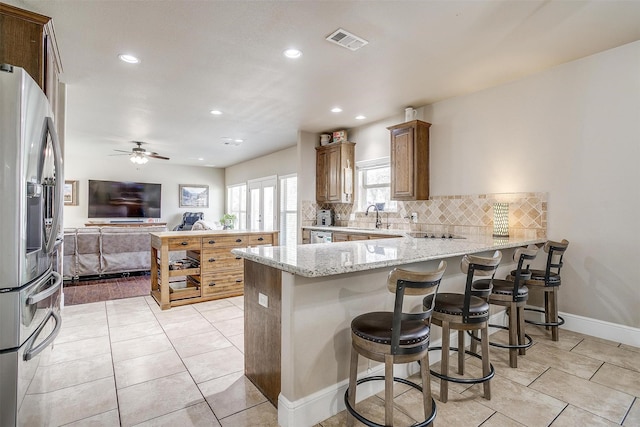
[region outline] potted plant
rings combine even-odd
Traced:
[[[234,223],[236,219],[236,215],[234,214],[225,213],[222,217],[220,221],[223,226],[223,229],[233,229],[234,227]]]

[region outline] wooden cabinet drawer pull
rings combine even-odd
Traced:
[[[217,284],[213,282],[211,283],[209,283],[208,286],[211,287],[215,286]]]
[[[210,258],[209,257],[208,262],[215,262],[215,259],[214,258]]]
[[[182,244],[180,245],[185,246],[189,244],[189,243],[185,241],[184,241],[180,243]]]
[[[240,283],[244,280],[241,279],[236,279],[236,283]]]
[[[237,244],[238,243],[242,242],[242,239],[236,239]]]
[[[256,240],[261,241],[265,240],[264,239],[263,237],[260,237]]]
[[[215,241],[213,240],[209,240],[208,243],[211,244],[215,244]]]

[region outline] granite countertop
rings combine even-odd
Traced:
[[[464,239],[432,239],[404,237],[359,241],[282,246],[260,247],[234,249],[230,252],[246,259],[305,277],[320,277],[386,267],[392,267],[417,262],[435,260],[462,255],[543,243],[546,239],[506,238],[497,239],[490,236],[475,236]],[[396,235],[399,230],[383,230],[394,231]]]

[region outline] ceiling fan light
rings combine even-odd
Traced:
[[[139,154],[140,153],[136,153],[130,156],[130,161],[135,164],[142,165],[147,163],[148,162],[148,158],[143,155]]]

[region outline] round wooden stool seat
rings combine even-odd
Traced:
[[[389,346],[391,344],[392,336],[393,312],[373,312],[371,313],[366,313],[357,317],[353,320],[351,325],[352,333],[359,337],[372,342],[382,344]],[[423,321],[406,321],[401,323],[401,332],[399,338],[399,342],[401,346],[416,344],[429,339],[430,327]]]

